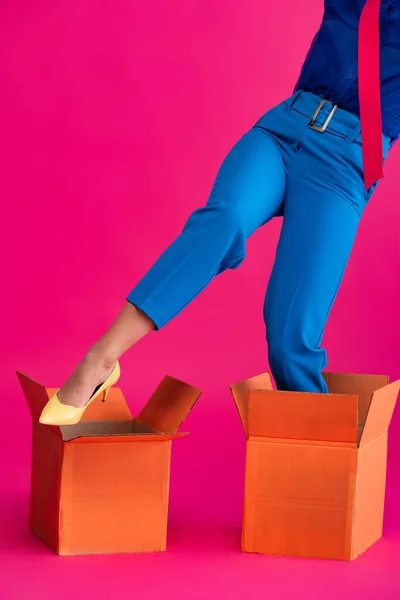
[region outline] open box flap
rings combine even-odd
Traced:
[[[362,427],[366,420],[367,414],[370,406],[373,393],[389,383],[389,377],[382,375],[367,375],[355,374],[331,373],[325,372],[323,375],[328,387],[330,393],[337,394],[343,394],[358,395],[359,399],[358,409],[359,411],[359,423]]]
[[[188,433],[142,433],[139,435],[120,434],[112,435],[91,435],[75,438],[67,443],[72,444],[112,444],[124,443],[134,444],[138,442],[142,443],[145,442],[170,442],[179,438],[188,436]]]
[[[43,409],[49,399],[48,392],[45,387],[29,377],[18,371],[17,372],[17,376],[21,386],[32,417],[36,420],[38,420]],[[53,426],[50,428],[60,434],[60,428]]]
[[[60,430],[64,441],[70,441],[83,438],[97,436],[104,438],[104,436],[133,435],[145,435],[152,434],[163,435],[150,428],[132,419],[129,413],[125,419],[108,419],[92,420],[82,419],[76,424],[72,425],[60,426]]]
[[[258,390],[249,390],[249,407],[248,422],[249,436],[256,437],[337,442],[356,444],[358,436],[358,396]]]
[[[245,434],[248,435],[248,394],[250,389],[255,389],[272,390],[272,382],[269,373],[265,373],[244,380],[230,386],[230,389],[239,415]]]
[[[144,427],[138,428],[136,422],[131,420],[126,421],[118,420],[112,420],[108,421],[102,420],[100,421],[82,421],[75,425],[60,427],[62,435],[64,441],[70,443],[85,443],[96,443],[127,442],[131,443],[135,442],[166,441],[186,436],[186,433],[177,433],[173,432],[159,433],[149,430]]]
[[[176,432],[187,416],[202,393],[202,391],[174,378],[167,376],[160,384],[136,419],[136,421],[157,432],[163,433]]]
[[[102,396],[100,396],[93,401],[85,411],[82,420],[128,420],[133,418],[120,388],[112,388],[110,392],[106,403],[102,401]],[[43,409],[48,400],[56,393],[59,388],[47,388],[21,372],[17,371],[17,376],[25,396],[32,417],[38,420]]]
[[[86,436],[75,438],[67,443],[71,444],[82,443],[88,444],[89,443],[131,443],[162,442],[170,441],[187,436],[187,433],[176,432],[174,433],[152,434],[128,435],[130,434],[117,434],[101,436],[96,435],[92,436]]]
[[[374,392],[372,398],[366,418],[364,428],[361,436],[360,445],[362,445],[378,435],[388,430],[392,417],[400,389],[400,379]]]
[[[107,435],[125,435],[135,433],[132,420],[96,420],[90,421],[84,419],[73,425],[59,426],[64,441],[71,441],[77,438],[97,436],[103,437]]]

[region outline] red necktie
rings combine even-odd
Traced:
[[[365,189],[369,188],[379,179],[383,177],[382,125],[380,90],[380,37],[379,32],[380,0],[367,0],[361,15],[359,28],[358,62],[359,96],[363,154]]]

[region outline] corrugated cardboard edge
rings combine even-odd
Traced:
[[[87,444],[90,443],[94,444],[97,443],[132,443],[143,442],[147,443],[154,442],[166,442],[188,436],[188,432],[176,432],[172,433],[162,433],[130,434],[115,434],[93,435],[81,436],[67,441],[68,445],[83,443]]]
[[[367,416],[371,403],[373,393],[389,384],[389,377],[385,375],[357,374],[340,373],[324,372],[323,375],[330,393],[339,394],[358,395],[359,430],[358,443],[365,425]]]
[[[31,415],[34,420],[38,421],[41,413],[49,398],[48,391],[44,386],[28,376],[18,371],[16,373]],[[60,429],[55,426],[47,426],[52,430],[61,435]]]
[[[187,417],[202,394],[201,390],[170,376],[166,376],[158,386],[136,419],[137,422],[159,433],[175,433],[179,428]]]
[[[239,416],[246,436],[248,436],[248,423],[249,401],[249,390],[256,388],[266,390],[273,390],[270,374],[268,372],[246,379],[230,386],[230,390]]]
[[[377,437],[389,429],[390,424],[397,401],[400,389],[400,379],[379,389],[373,393],[369,408],[366,416],[366,420],[360,441],[360,447],[376,437]]]

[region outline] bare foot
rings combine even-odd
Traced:
[[[79,408],[84,406],[89,400],[97,386],[103,383],[110,375],[115,365],[116,360],[107,360],[99,349],[93,348],[79,364],[58,393],[58,397],[61,403]]]

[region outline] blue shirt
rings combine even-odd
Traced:
[[[325,9],[322,24],[311,45],[295,89],[300,89],[322,95],[342,108],[359,115],[358,82],[357,76],[358,68],[358,26],[361,12],[367,0],[325,0]],[[400,0],[381,0],[380,25],[381,95],[383,132],[393,140],[400,136]]]

